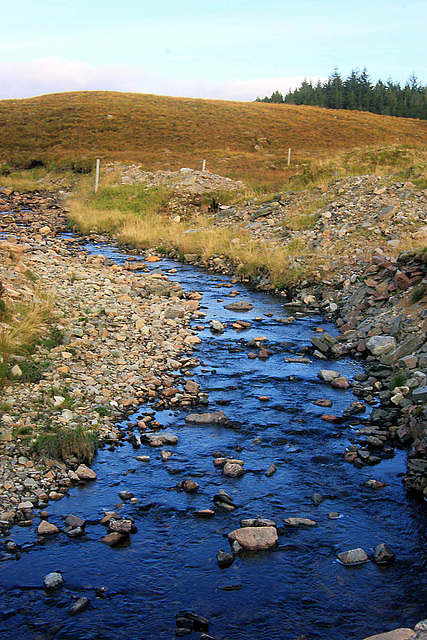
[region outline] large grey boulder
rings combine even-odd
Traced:
[[[405,356],[410,355],[417,351],[421,345],[425,342],[425,337],[418,335],[414,335],[401,342],[398,346],[381,357],[381,361],[385,364],[390,365],[395,364],[401,358]]]
[[[418,401],[423,401],[427,400],[427,386],[422,386],[424,387],[418,387],[420,388],[414,390],[412,393],[413,400]]]
[[[392,350],[396,348],[396,340],[393,336],[387,335],[379,335],[377,336],[373,336],[367,341],[366,346],[372,355],[376,356],[380,356],[384,355]]]

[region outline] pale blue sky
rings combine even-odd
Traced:
[[[151,0],[103,0],[0,0],[0,98],[24,97],[57,91],[97,89],[245,100],[252,100],[278,89],[284,93],[291,86],[297,86],[303,78],[326,78],[336,65],[345,77],[353,68],[366,66],[373,80],[391,78],[403,84],[413,71],[427,85],[427,59],[426,48],[427,0],[210,0]]]

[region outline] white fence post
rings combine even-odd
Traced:
[[[206,168],[206,160],[204,159],[202,163],[202,172],[205,172]]]
[[[95,193],[97,193],[99,181],[99,173],[100,163],[100,159],[96,159],[96,164],[95,183]]]
[[[287,164],[289,167],[291,160],[291,148],[288,149],[288,155]]]

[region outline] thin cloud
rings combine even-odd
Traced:
[[[0,99],[24,98],[50,93],[85,90],[106,90],[126,92],[151,93],[165,95],[244,101],[254,100],[258,96],[263,97],[277,90],[283,93],[300,85],[304,77],[279,77],[221,82],[193,81],[180,81],[158,75],[143,67],[132,67],[124,65],[91,65],[82,61],[69,62],[57,57],[49,57],[36,60],[0,63]]]

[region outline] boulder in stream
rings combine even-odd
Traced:
[[[342,564],[347,565],[356,565],[365,563],[369,561],[369,559],[365,551],[361,548],[357,548],[342,552],[337,554],[338,559]]]
[[[228,421],[226,415],[221,411],[214,411],[216,412],[188,414],[185,419],[186,423],[199,424],[222,424]]]
[[[240,547],[244,550],[253,551],[265,550],[276,545],[278,538],[276,527],[268,526],[266,527],[247,527],[234,530],[227,535],[230,543],[237,542]]]
[[[59,571],[55,571],[48,574],[44,577],[43,582],[44,588],[47,592],[51,592],[56,590],[60,588],[64,582],[64,579],[62,575]]]
[[[238,311],[247,311],[252,310],[254,305],[247,301],[241,300],[242,301],[237,301],[224,306],[227,310]]]

